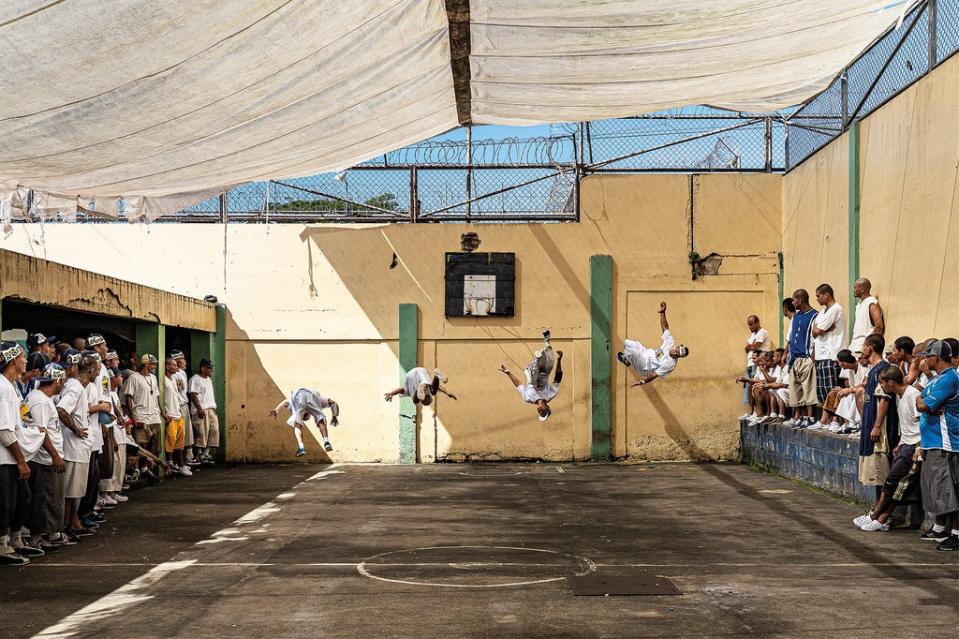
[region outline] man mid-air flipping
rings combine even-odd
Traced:
[[[558,351],[554,354],[550,341],[550,330],[543,332],[544,342],[544,349],[535,351],[533,361],[526,367],[525,372],[527,384],[523,384],[502,364],[499,370],[506,375],[525,401],[536,406],[540,423],[545,421],[551,416],[551,410],[548,404],[558,393],[563,376],[562,365],[563,351]],[[553,369],[555,363],[555,372],[553,383],[549,383],[549,376]]]
[[[453,400],[457,399],[455,395],[448,392],[442,385],[448,382],[448,378],[437,368],[432,374],[425,368],[421,367],[412,368],[406,375],[404,386],[385,393],[384,397],[387,402],[391,402],[393,397],[397,395],[410,397],[414,403],[429,406],[438,392],[445,394]]]
[[[302,434],[302,430],[310,416],[313,417],[322,436],[325,451],[332,451],[333,449],[328,437],[325,414],[322,409],[329,408],[332,414],[331,425],[335,427],[338,426],[339,405],[332,399],[324,397],[314,390],[306,388],[299,388],[291,393],[289,398],[282,401],[270,412],[270,416],[275,418],[281,410],[289,408],[291,415],[287,423],[294,431],[298,446],[296,457],[302,456],[306,453]]]
[[[666,314],[666,302],[661,302],[659,310],[662,341],[660,348],[654,349],[646,347],[639,341],[625,340],[624,352],[617,352],[617,360],[628,367],[632,367],[642,378],[632,386],[640,386],[650,383],[658,378],[665,378],[674,370],[679,360],[688,356],[688,348],[682,344],[677,346],[673,337],[670,332]]]

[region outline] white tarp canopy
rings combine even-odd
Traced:
[[[459,123],[451,57],[450,26],[445,0],[4,0],[0,5],[0,81],[5,97],[0,103],[0,209],[9,214],[27,188],[92,205],[121,195],[131,202],[177,194],[176,205],[249,181],[307,175],[343,168],[456,127]],[[900,15],[905,3],[877,0],[471,0],[468,114],[474,123],[533,123],[605,119],[691,104],[707,104],[741,110],[770,110],[795,104],[813,95]]]

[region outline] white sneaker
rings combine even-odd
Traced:
[[[752,416],[751,415],[750,413],[745,413],[738,418],[740,421],[748,419]]]
[[[119,493],[114,493],[113,492],[112,497],[117,503],[123,503],[129,501],[128,497]]]
[[[884,524],[879,522],[878,520],[870,519],[868,522],[860,526],[860,530],[868,532],[877,532],[879,531],[884,532],[889,530],[890,528],[888,521]]]
[[[777,413],[773,413],[769,416],[773,421],[778,421],[782,419],[784,417]]]
[[[835,433],[840,433],[843,429],[843,425],[838,422],[834,421],[830,423],[828,428],[830,432]]]
[[[872,520],[872,512],[871,512],[857,517],[853,519],[853,524],[858,528],[868,522]]]
[[[810,430],[818,430],[823,428],[823,426],[817,421],[813,420],[809,420],[807,423],[807,429]]]
[[[792,419],[791,419],[784,421],[782,425],[785,427],[793,427],[797,425],[797,424],[796,420]]]
[[[436,368],[434,370],[434,375],[439,379],[441,383],[447,383],[449,379],[445,375],[440,369]]]
[[[188,465],[184,465],[179,467],[180,474],[186,477],[190,477],[194,475],[193,474],[191,470]]]

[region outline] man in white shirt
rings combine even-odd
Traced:
[[[814,319],[812,326],[813,348],[816,372],[817,403],[822,404],[826,399],[830,391],[839,386],[839,378],[840,368],[836,360],[837,353],[845,347],[845,321],[842,307],[836,302],[832,287],[825,283],[816,288],[816,300],[823,308]]]
[[[432,374],[425,367],[416,367],[405,373],[404,386],[385,393],[384,398],[387,402],[392,401],[393,396],[410,397],[415,404],[430,405],[437,393],[442,392],[455,401],[456,396],[448,392],[443,385],[449,380],[440,370],[435,368]]]
[[[652,382],[657,379],[665,379],[676,367],[679,359],[687,357],[689,352],[687,347],[682,344],[676,345],[675,341],[669,330],[666,314],[666,302],[661,302],[658,313],[662,332],[662,343],[659,349],[646,348],[641,342],[632,340],[625,340],[624,352],[617,352],[617,359],[628,367],[632,367],[641,378],[634,386],[641,386]]]
[[[65,372],[59,364],[51,363],[46,366],[37,380],[37,387],[28,394],[27,403],[34,426],[44,433],[45,439],[42,447],[31,462],[31,510],[26,524],[31,533],[30,546],[47,550],[67,543],[66,537],[61,532],[64,522],[64,459],[63,436],[53,397],[61,390],[65,380]]]
[[[133,421],[133,435],[137,444],[155,455],[159,454],[159,439],[162,420],[159,409],[159,394],[158,381],[155,375],[158,362],[153,354],[145,354],[141,357],[139,369],[131,373],[122,387],[119,394],[125,401],[128,413]]]
[[[331,426],[338,426],[339,406],[334,400],[323,396],[317,391],[309,388],[300,388],[291,392],[289,398],[282,401],[269,413],[271,417],[276,418],[280,410],[289,409],[292,414],[286,422],[293,430],[298,445],[296,456],[302,456],[306,453],[302,435],[302,430],[306,425],[307,420],[312,416],[321,434],[325,450],[329,452],[334,450],[329,440],[324,409],[329,408],[332,414]]]
[[[182,351],[176,350],[169,355],[176,361],[178,371],[172,376],[180,405],[181,416],[184,422],[184,449],[187,466],[199,466],[200,462],[194,456],[195,436],[191,415],[188,393],[188,382],[187,363],[185,355]]]
[[[840,379],[845,381],[845,385],[841,388],[836,389],[827,396],[827,400],[824,404],[824,415],[833,414],[834,418],[827,423],[822,421],[824,427],[835,433],[858,433],[861,422],[861,408],[866,380],[870,369],[869,364],[864,364],[848,349],[842,349],[837,356],[837,361],[842,370],[840,374]]]
[[[84,390],[98,370],[95,366],[95,361],[89,358],[84,359],[79,352],[71,348],[63,352],[60,363],[65,372],[66,380],[56,402],[57,411],[64,439],[64,450],[65,472],[64,485],[66,533],[74,541],[79,537],[93,535],[97,532],[85,527],[78,516],[78,502],[86,493],[91,447],[88,425],[89,405],[86,400]]]
[[[889,531],[892,512],[902,501],[914,501],[918,499],[918,488],[922,458],[918,446],[920,442],[919,415],[917,400],[921,395],[917,388],[906,384],[904,376],[898,367],[891,366],[884,369],[880,374],[880,383],[885,394],[898,396],[897,407],[900,436],[899,444],[893,451],[893,460],[877,501],[867,514],[854,519],[854,524],[865,532]]]
[[[855,317],[852,338],[849,344],[849,348],[854,354],[862,351],[865,338],[870,334],[884,335],[885,328],[883,311],[876,297],[871,295],[871,282],[866,278],[859,278],[854,282],[853,289],[854,296],[858,299],[854,312]]]
[[[199,460],[204,464],[213,465],[220,438],[217,409],[212,378],[214,367],[213,361],[203,357],[200,363],[199,372],[189,379],[188,393],[191,403],[193,423],[196,429],[195,447],[199,449]]]
[[[757,351],[767,352],[771,350],[772,345],[768,331],[761,326],[758,316],[754,315],[750,315],[747,319],[747,326],[750,332],[745,348],[746,356],[746,378],[753,378],[757,370],[757,365],[755,358]],[[748,385],[744,384],[743,404],[751,404]],[[751,417],[751,413],[747,413],[739,419],[743,419]]]
[[[161,405],[161,413],[166,425],[165,448],[167,459],[172,465],[173,472],[186,476],[192,476],[192,472],[186,462],[184,452],[184,425],[174,375],[179,369],[174,358],[166,358],[165,363],[165,381],[163,387],[163,401]]]
[[[30,559],[17,553],[11,545],[10,534],[15,523],[29,507],[29,491],[25,488],[31,472],[17,436],[17,430],[21,428],[20,398],[15,383],[26,370],[26,357],[21,345],[11,342],[0,342],[0,566],[15,566],[28,564]],[[16,531],[20,527],[17,522]]]
[[[524,371],[527,384],[522,383],[503,363],[499,370],[508,377],[524,401],[535,406],[539,421],[544,423],[551,415],[551,409],[549,404],[558,394],[563,377],[562,365],[563,351],[558,351],[554,354],[550,341],[550,330],[543,332],[544,348],[534,352],[534,358]],[[555,372],[553,382],[548,381],[555,365]]]

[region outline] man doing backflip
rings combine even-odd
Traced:
[[[617,352],[617,359],[628,367],[632,367],[642,378],[632,386],[641,386],[666,377],[675,369],[679,359],[687,357],[689,352],[687,347],[682,344],[677,346],[673,337],[670,332],[666,314],[666,302],[661,302],[659,309],[660,323],[662,334],[662,345],[657,349],[648,348],[638,341],[630,340],[625,340],[624,352]]]
[[[536,406],[539,421],[544,422],[551,416],[551,409],[548,405],[558,393],[563,376],[562,365],[563,351],[554,352],[550,343],[550,330],[543,332],[544,342],[544,349],[535,351],[533,361],[525,368],[526,384],[522,384],[505,365],[501,365],[499,371],[506,374],[525,402]],[[555,364],[555,372],[553,383],[549,383],[549,376]]]
[[[440,392],[456,401],[456,396],[448,392],[442,385],[448,382],[448,378],[438,369],[434,369],[433,373],[422,367],[417,367],[410,370],[405,377],[404,386],[385,393],[384,397],[387,402],[391,402],[393,397],[397,395],[410,397],[415,404],[421,404],[425,406],[431,405],[436,394]]]
[[[313,389],[301,388],[292,391],[289,398],[282,401],[270,412],[270,416],[275,418],[281,410],[289,408],[291,415],[286,424],[293,428],[298,446],[296,457],[302,456],[306,453],[302,434],[302,430],[310,416],[313,417],[322,436],[325,451],[333,451],[332,445],[329,440],[326,419],[323,409],[329,408],[332,414],[331,425],[335,427],[338,426],[339,405],[332,399],[323,396]]]

